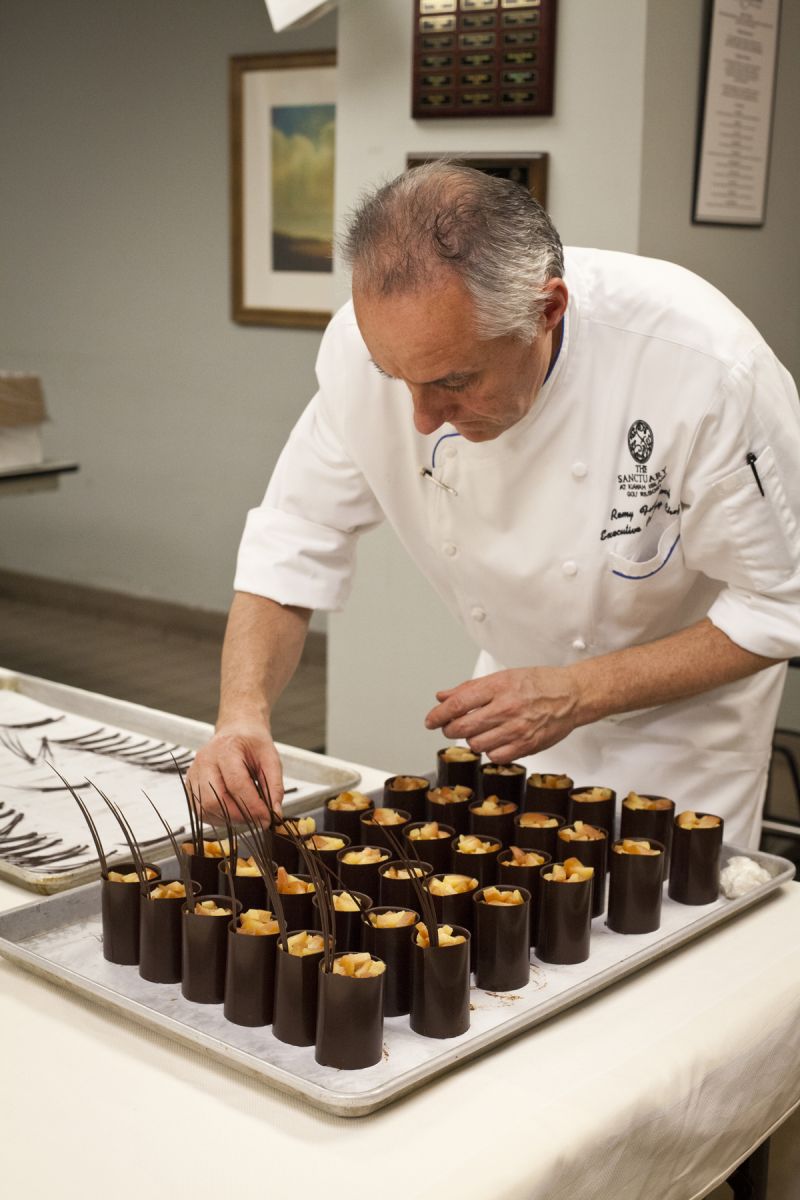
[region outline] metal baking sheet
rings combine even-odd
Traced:
[[[274,1037],[269,1027],[248,1030],[225,1021],[221,1006],[196,1005],[183,999],[179,985],[155,985],[141,979],[136,968],[106,963],[101,954],[100,886],[97,882],[0,915],[0,953],[27,968],[288,1093],[294,1094],[339,1117],[357,1117],[375,1111],[452,1067],[545,1020],[733,918],[794,877],[794,865],[785,859],[726,846],[721,856],[723,865],[735,854],[746,854],[768,870],[771,880],[744,897],[697,908],[679,905],[665,895],[661,930],[651,934],[625,936],[608,931],[601,916],[594,920],[589,961],[575,966],[543,965],[532,955],[530,982],[516,993],[492,993],[473,988],[471,996],[471,1029],[459,1037],[440,1042],[413,1034],[405,1017],[386,1020],[383,1059],[372,1068],[345,1072],[316,1064],[313,1049],[287,1046]]]
[[[85,843],[90,849],[48,864],[29,868],[0,855],[0,878],[42,894],[53,894],[99,878],[99,863],[75,801],[65,795],[27,789],[24,782],[56,783],[41,749],[42,737],[49,733],[53,741],[47,752],[59,752],[56,760],[71,783],[91,778],[126,810],[149,858],[159,861],[173,851],[142,793],[146,789],[175,829],[186,820],[185,802],[169,761],[167,771],[152,771],[145,766],[150,747],[166,746],[160,757],[172,750],[194,752],[212,737],[211,725],[38,678],[0,669],[0,702],[9,692],[19,699],[18,707],[33,710],[35,715],[57,712],[64,715],[54,722],[28,730],[19,726],[2,729],[13,736],[30,759],[16,758],[3,746],[4,771],[0,773],[0,827],[13,823],[12,837],[34,831],[54,847],[59,838],[59,850],[44,851],[44,856]],[[306,810],[325,798],[358,785],[361,776],[350,765],[313,752],[278,744],[288,787],[296,788],[296,794],[285,797],[284,810],[288,814]],[[57,742],[59,729],[84,730],[93,726],[131,737],[131,741],[146,749],[135,754],[136,762],[119,754],[81,752]],[[103,811],[106,827],[111,826],[113,841],[102,839],[110,860],[131,857],[120,832]],[[5,842],[4,853],[15,851],[19,845]]]

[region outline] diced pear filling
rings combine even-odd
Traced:
[[[207,900],[203,901],[198,901],[195,906],[194,911],[196,915],[213,917],[222,916],[230,916],[232,911],[228,908],[218,906],[214,900]]]
[[[249,936],[260,936],[273,935],[279,933],[279,924],[273,917],[270,910],[248,909],[241,914],[240,922],[236,930],[237,933]]]
[[[261,872],[252,856],[245,859],[241,858],[237,858],[236,871],[236,876],[251,877],[259,877]]]
[[[526,828],[537,828],[554,827],[558,825],[558,818],[549,816],[545,813],[527,812],[521,815],[519,819],[520,826]]]
[[[117,871],[112,870],[108,872],[107,880],[111,882],[134,883],[138,882],[139,878],[135,871],[124,874]],[[144,872],[146,880],[154,880],[157,876],[157,872],[151,868],[145,868]]]
[[[380,913],[369,912],[368,916],[371,923],[375,928],[395,928],[408,926],[414,923],[415,919],[415,914],[410,911],[389,911]]]
[[[365,795],[359,792],[350,791],[346,791],[328,802],[328,809],[335,811],[360,811],[365,810],[371,807],[372,801]]]
[[[475,835],[467,835],[461,834],[458,839],[455,848],[459,853],[474,854],[484,854],[493,852],[497,853],[499,848],[498,842],[494,841],[486,841]]]
[[[340,912],[357,912],[361,907],[351,894],[347,891],[339,893],[333,895],[333,903],[335,911]]]
[[[171,899],[185,898],[186,894],[183,882],[177,880],[158,885],[149,892],[149,898],[155,900],[168,898]]]
[[[289,953],[294,956],[300,957],[323,952],[324,944],[322,934],[310,934],[307,930],[291,935],[287,940]]]
[[[464,785],[456,785],[452,787],[444,787],[432,789],[427,795],[429,800],[433,803],[443,805],[454,803],[461,803],[470,800],[474,794],[472,789]]]
[[[445,947],[460,944],[465,942],[465,937],[462,935],[454,935],[451,925],[440,925],[438,928],[438,941],[439,947]],[[430,948],[430,940],[427,926],[422,921],[416,925],[417,932],[416,943],[421,948]]]
[[[529,783],[534,787],[552,789],[564,789],[573,787],[573,781],[569,776],[561,774],[540,774],[534,773],[529,778]]]
[[[422,877],[426,874],[425,869],[419,866],[414,866],[413,868],[391,867],[384,872],[384,878],[396,880],[407,880],[413,877],[418,878]]]
[[[408,835],[411,840],[434,840],[452,836],[445,830],[440,830],[438,822],[429,822],[410,830]]]
[[[486,775],[512,776],[524,774],[525,768],[517,764],[510,764],[506,765],[489,765],[485,767],[483,773]]]
[[[293,875],[288,874],[283,866],[279,866],[276,873],[276,883],[277,889],[280,894],[292,895],[299,894],[310,893],[315,891],[315,884],[309,880],[302,880]]]
[[[365,823],[386,826],[392,826],[404,823],[408,818],[402,814],[399,810],[381,807],[374,810],[371,818],[365,819]]]
[[[214,841],[204,840],[202,843],[202,856],[220,859],[230,855],[230,844],[228,839],[223,839],[219,841]],[[182,844],[181,848],[183,852],[190,855],[195,854],[195,847],[192,842]]]
[[[672,803],[669,799],[661,797],[646,797],[631,791],[623,802],[624,807],[636,811],[663,811],[672,808]]]
[[[434,878],[429,881],[428,889],[431,894],[439,896],[451,896],[466,893],[478,887],[478,880],[462,874],[447,874],[439,878]]]
[[[374,959],[366,952],[344,954],[333,961],[333,973],[343,975],[352,978],[361,979],[375,977],[385,972],[385,965],[382,961]]]
[[[478,755],[467,748],[459,746],[450,746],[441,753],[441,758],[447,762],[468,762],[477,760]]]
[[[612,791],[608,788],[595,786],[584,790],[573,792],[572,797],[573,802],[583,803],[610,799],[612,795]]]
[[[555,882],[578,883],[587,881],[593,877],[594,869],[583,865],[577,858],[569,858],[562,864],[554,864],[552,870],[543,874],[543,878]]]
[[[275,833],[285,836],[289,836],[289,830],[293,831],[296,835],[302,838],[312,835],[316,830],[316,820],[312,817],[300,817],[302,818],[287,821],[275,826]]]
[[[677,816],[677,823],[680,828],[689,830],[693,829],[714,828],[719,826],[721,822],[719,817],[708,814],[697,814],[691,811],[685,811]]]
[[[429,787],[428,780],[420,777],[406,776],[401,775],[394,778],[390,786],[390,790],[395,791],[406,791],[417,790]]]
[[[315,834],[306,839],[304,844],[310,849],[327,851],[330,850],[339,850],[343,848],[346,843],[339,837]]]
[[[529,867],[544,865],[545,860],[543,856],[533,851],[528,851],[516,846],[510,846],[509,849],[513,857],[502,865],[506,866]]]
[[[523,897],[519,891],[515,889],[512,891],[507,890],[502,891],[496,887],[489,887],[484,890],[482,898],[483,902],[492,905],[519,905],[524,903]]]
[[[572,827],[568,826],[558,830],[558,837],[564,841],[587,841],[600,840],[604,838],[605,834],[595,827],[576,819]]]
[[[622,854],[656,856],[662,852],[658,849],[650,846],[649,842],[645,840],[631,839],[625,839],[620,843],[614,844],[612,848],[615,853]]]
[[[348,851],[343,857],[342,861],[349,865],[370,865],[387,861],[389,860],[389,853],[380,848],[367,846],[360,850]]]
[[[481,804],[474,807],[470,810],[475,814],[489,816],[494,816],[506,814],[514,810],[515,806],[513,802],[501,801],[498,797],[493,795],[484,799]]]

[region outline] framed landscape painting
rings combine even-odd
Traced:
[[[327,325],[333,304],[333,232],[335,127],[335,52],[233,57],[230,72],[232,301],[234,320],[240,323],[317,328]]]

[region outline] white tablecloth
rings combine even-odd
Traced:
[[[372,1116],[347,1120],[328,1116],[173,1043],[0,959],[0,1077],[4,1082],[0,1142],[0,1184],[2,1195],[94,1199],[104,1180],[115,1200],[141,1200],[144,1190],[202,1200],[236,1193],[261,1197],[308,1196],[314,1187],[329,1200],[452,1198],[482,1200],[692,1200],[705,1194],[800,1103],[800,886],[791,883],[747,913],[590,1000]],[[1,910],[37,898],[0,883]],[[362,787],[374,787],[384,774],[367,772]]]

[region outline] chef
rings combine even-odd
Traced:
[[[365,199],[351,222],[344,251],[353,269],[353,299],[332,318],[316,362],[319,389],[290,436],[260,507],[249,514],[240,550],[223,658],[220,712],[214,740],[198,754],[189,781],[258,803],[251,776],[263,773],[276,800],[282,795],[280,765],[269,733],[271,710],[297,665],[312,609],[336,610],[346,602],[359,535],[385,519],[480,651],[474,678],[440,690],[425,724],[499,762],[525,758],[530,769],[569,773],[577,782],[668,795],[678,806],[721,814],[730,844],[756,846],[775,718],[788,657],[800,652],[800,411],[793,381],[751,323],[713,287],[679,266],[620,253],[563,247],[548,217],[523,188],[447,161],[410,170]]]

